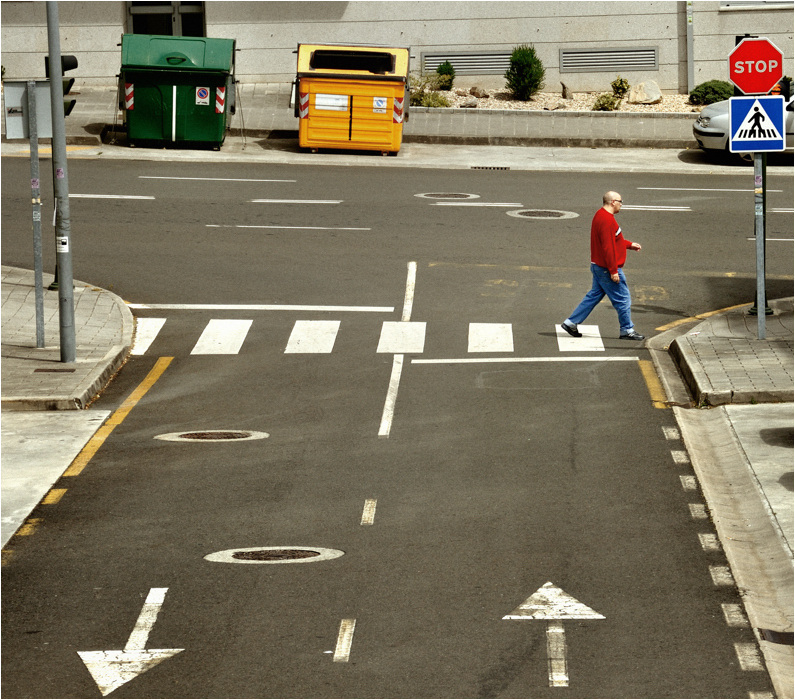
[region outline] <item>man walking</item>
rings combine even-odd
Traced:
[[[641,245],[624,239],[621,229],[614,217],[621,209],[623,203],[621,195],[611,190],[603,195],[603,205],[594,215],[591,226],[591,257],[592,287],[569,317],[560,326],[573,337],[582,337],[576,326],[583,322],[606,294],[619,315],[620,339],[640,341],[646,337],[636,332],[631,319],[631,298],[622,267],[625,262],[627,249],[641,251]]]

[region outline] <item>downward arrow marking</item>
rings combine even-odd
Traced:
[[[185,649],[145,649],[147,640],[164,600],[168,588],[152,588],[149,593],[133,630],[124,649],[118,650],[77,652],[97,684],[103,696],[107,696],[111,692],[167,659],[172,657]]]

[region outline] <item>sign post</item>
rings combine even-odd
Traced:
[[[784,97],[764,95],[774,88],[783,75],[783,53],[766,38],[749,38],[743,39],[729,54],[729,76],[732,83],[745,95],[763,95],[759,97],[747,96],[730,98],[730,115],[729,147],[731,152],[754,152],[754,226],[756,246],[756,289],[757,335],[760,340],[766,338],[765,319],[765,200],[766,182],[765,153],[785,150]]]

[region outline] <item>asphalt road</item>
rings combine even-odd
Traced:
[[[7,697],[98,697],[99,690],[77,651],[182,649],[111,692],[114,697],[740,697],[771,691],[764,671],[742,669],[735,645],[754,644],[751,630],[728,626],[724,612],[740,602],[736,588],[715,579],[726,558],[709,547],[711,524],[692,515],[702,496],[687,489],[691,466],[682,460],[672,412],[654,408],[639,362],[649,358],[642,346],[619,340],[615,311],[603,305],[590,317],[605,350],[566,351],[554,329],[588,290],[588,225],[605,189],[617,189],[627,204],[619,219],[627,237],[644,245],[627,263],[637,329],[644,333],[687,316],[745,302],[754,294],[753,197],[748,175],[709,178],[480,172],[72,161],[70,172],[72,194],[153,197],[149,199],[72,198],[75,278],[109,288],[134,305],[138,319],[167,319],[146,350],[133,356],[94,407],[113,411],[143,382],[150,386],[40,526],[3,569],[3,694]],[[2,159],[2,263],[30,267],[26,160]],[[768,296],[791,296],[793,216],[770,211]],[[222,563],[204,558],[212,553],[276,546],[334,549],[342,556],[291,564]],[[236,353],[191,354],[211,320],[246,321]],[[549,582],[582,604],[549,600],[532,619],[504,619]],[[170,442],[157,435],[214,430],[264,432],[261,440]],[[791,180],[770,181],[769,209],[792,208]],[[542,218],[509,216],[508,211],[543,209]],[[202,309],[207,304],[248,305],[237,309]],[[387,343],[389,330],[410,332]]]

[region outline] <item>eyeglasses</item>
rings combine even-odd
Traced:
[[[614,202],[623,203],[623,200],[621,199],[617,199],[619,200],[611,200]]]

